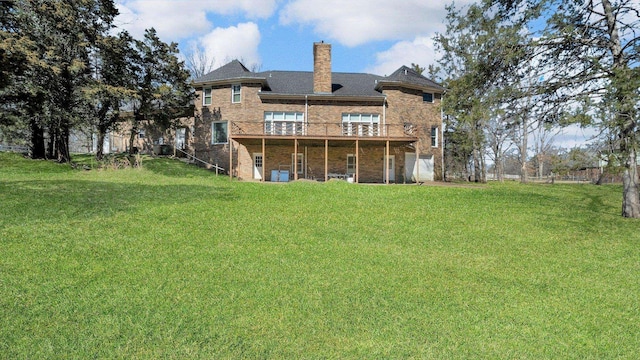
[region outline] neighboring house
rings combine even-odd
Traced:
[[[195,80],[193,84],[196,89],[194,146],[196,157],[228,169],[231,175],[241,179],[269,181],[284,181],[302,179],[328,180],[335,177],[360,182],[379,183],[429,181],[442,179],[442,120],[440,108],[444,88],[405,66],[386,77],[360,73],[336,73],[331,71],[331,44],[314,43],[314,72],[284,71],[250,72],[240,61],[235,60]]]
[[[133,146],[137,149],[135,151],[142,153],[160,155],[174,155],[174,145],[177,150],[181,150],[190,154],[193,154],[193,117],[185,117],[176,120],[177,127],[174,129],[169,129],[163,130],[154,125],[152,121],[141,121],[137,132],[134,136]],[[116,130],[110,131],[105,137],[102,147],[103,154],[118,153],[127,152],[130,145],[131,127],[130,123],[123,121]],[[96,153],[98,146],[97,135],[93,129],[86,129],[83,131],[73,131],[70,137],[70,146],[71,152],[82,153]],[[180,156],[184,155],[180,151],[176,151],[176,156]]]

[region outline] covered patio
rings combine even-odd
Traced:
[[[230,139],[247,148],[248,153],[261,154],[260,166],[254,169],[258,173],[252,178],[267,181],[268,176],[274,181],[268,172],[281,168],[283,161],[283,148],[291,154],[298,154],[302,160],[290,161],[290,180],[297,180],[302,178],[325,181],[335,178],[340,179],[349,179],[358,184],[363,179],[362,174],[371,174],[382,170],[381,182],[388,184],[395,181],[395,160],[395,156],[391,149],[406,148],[414,149],[419,156],[419,149],[415,144],[419,138],[406,136],[398,137],[322,136],[260,135],[235,134]],[[234,151],[229,151],[229,163],[234,164]],[[365,181],[379,183],[370,175],[364,177]],[[340,157],[340,161],[335,160],[338,153]],[[370,154],[366,159],[362,153]],[[233,170],[229,175],[233,178]]]

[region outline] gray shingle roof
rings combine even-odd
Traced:
[[[198,78],[193,80],[194,84],[211,82],[225,80],[241,79],[252,78],[260,78],[257,73],[254,73],[248,70],[239,60],[234,60],[229,63],[213,71]]]
[[[438,90],[443,90],[444,92],[445,88],[431,80],[425,77],[414,70],[406,66],[403,66],[397,70],[393,73],[387,77],[386,77],[384,81],[392,82],[396,82],[415,85],[432,88]]]
[[[193,81],[194,85],[221,82],[231,82],[235,79],[254,79],[259,80],[263,83],[262,94],[285,95],[313,95],[313,72],[293,71],[268,71],[253,73],[237,60],[235,60]],[[392,74],[386,77],[363,73],[344,73],[336,72],[332,73],[332,96],[377,97],[385,96],[379,90],[379,84],[398,83],[431,88],[444,91],[443,87],[419,74],[410,68],[403,66]]]
[[[266,79],[268,86],[262,89],[262,93],[267,94],[298,95],[309,95],[314,94],[313,87],[313,72],[289,71],[268,71],[257,74]],[[344,73],[334,72],[332,75],[332,95],[337,96],[362,96],[371,97],[382,96],[381,93],[375,90],[376,81],[383,78],[372,74]]]

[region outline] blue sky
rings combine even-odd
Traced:
[[[115,0],[121,14],[116,21],[119,27],[140,38],[145,28],[154,27],[165,42],[179,42],[181,51],[185,52],[194,47],[204,50],[219,66],[235,58],[243,59],[246,66],[258,65],[261,70],[296,70],[311,71],[313,66],[312,51],[313,42],[324,41],[332,44],[332,63],[334,72],[366,72],[382,75],[389,74],[401,66],[415,63],[425,66],[433,63],[436,57],[432,40],[435,33],[444,31],[445,7],[446,2],[423,0],[405,0],[401,2],[385,0],[216,0],[210,1],[188,0]],[[461,6],[471,0],[457,0],[456,5]]]

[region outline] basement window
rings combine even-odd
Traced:
[[[347,163],[346,174],[349,175],[355,174],[356,166],[356,158],[354,154],[348,154],[347,157]]]

